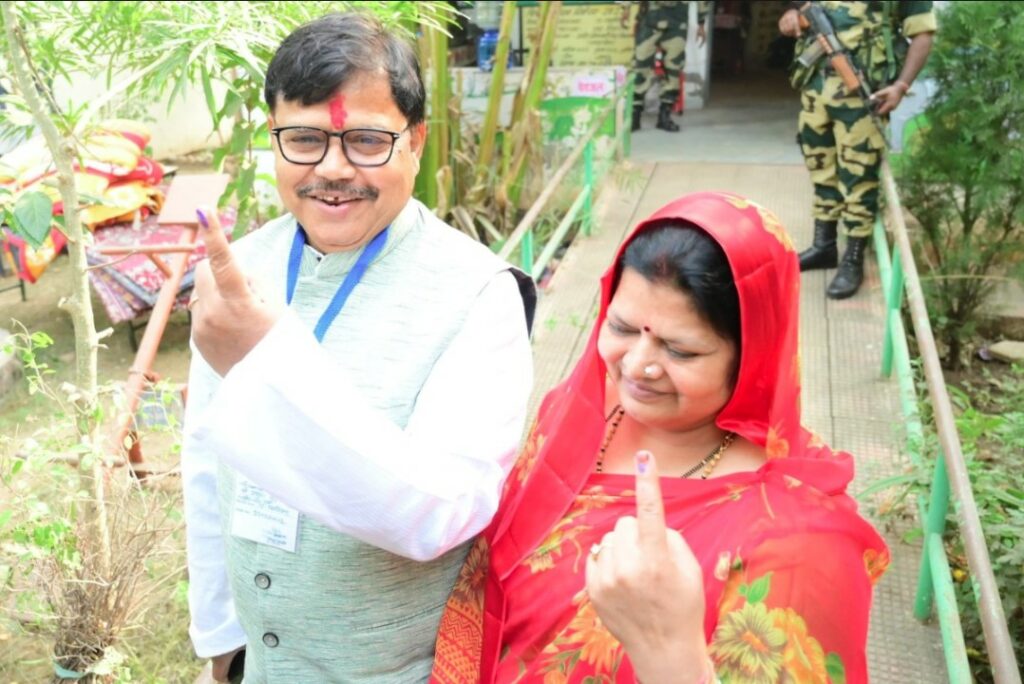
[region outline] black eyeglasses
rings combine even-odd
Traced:
[[[326,157],[331,137],[340,138],[344,155],[352,165],[362,167],[377,167],[387,164],[392,156],[395,144],[404,132],[408,130],[408,126],[400,132],[395,132],[372,129],[352,129],[340,132],[330,132],[318,128],[301,126],[288,126],[271,129],[272,134],[276,135],[282,156],[290,163],[301,165],[318,165]]]

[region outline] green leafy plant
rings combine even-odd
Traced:
[[[46,420],[35,421],[0,441],[0,586],[4,588],[0,612],[26,632],[46,639],[43,670],[49,669],[55,679],[74,678],[84,682],[126,681],[129,646],[123,636],[139,625],[155,597],[168,593],[185,571],[179,548],[174,562],[154,573],[156,553],[181,526],[177,493],[156,486],[157,477],[144,487],[127,469],[109,470],[113,460],[104,443],[82,439],[82,416],[76,405],[78,389],[69,383],[56,384],[56,375],[39,356],[53,341],[46,334],[21,332],[9,338],[5,351],[17,356],[23,364],[30,393],[46,395],[53,412]],[[123,409],[118,386],[99,387],[93,420]],[[169,409],[175,404],[174,388],[157,386],[151,393],[153,406]],[[90,472],[95,463],[104,466],[103,487],[84,488],[80,472]],[[159,420],[177,438],[177,423]]]
[[[972,488],[975,493],[994,571],[1019,662],[1024,662],[1024,527],[1024,367],[1018,365],[999,379],[988,373],[983,379],[952,396],[958,409],[957,428],[964,442]],[[988,671],[980,618],[978,614],[960,537],[954,531],[946,536],[951,559],[958,564],[953,574],[963,579],[958,588],[962,619],[970,653],[975,663],[975,674],[978,682],[992,681]]]
[[[929,72],[937,83],[937,94],[926,111],[927,125],[921,127],[901,176],[901,199],[921,227],[916,234],[916,256],[923,269],[922,281],[937,338],[945,347],[944,365],[952,370],[961,366],[965,342],[977,328],[979,311],[998,278],[1024,278],[1024,152],[1024,92],[1015,85],[1013,74],[1024,73],[1024,6],[1014,2],[949,3],[940,16],[941,33],[930,58]]]
[[[45,193],[38,191],[31,191],[22,193],[17,196],[7,188],[0,188],[0,224],[8,225],[17,234],[24,236],[29,243],[35,247],[39,247],[48,235],[53,224],[52,217],[53,202]]]
[[[1024,366],[1016,366],[997,373],[986,370],[975,380],[964,382],[961,386],[947,385],[956,414],[956,425],[998,587],[1019,662],[1024,662],[1024,504]],[[976,682],[992,682],[977,603],[955,510],[951,505],[944,540],[956,586],[959,612]],[[929,403],[921,400],[919,408],[925,430],[921,453],[925,455],[920,465],[896,482],[891,493],[900,501],[915,501],[919,495],[928,496],[936,455],[941,453]],[[891,506],[881,512],[888,517],[905,515],[900,506]]]

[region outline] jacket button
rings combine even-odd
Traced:
[[[271,584],[270,577],[264,573],[260,573],[254,576],[254,582],[257,587],[264,590],[269,588]]]
[[[279,639],[274,633],[268,632],[262,636],[262,640],[265,646],[269,648],[276,648],[279,644]]]

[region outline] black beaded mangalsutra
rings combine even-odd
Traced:
[[[695,465],[680,476],[682,478],[687,478],[701,470],[701,479],[707,479],[721,458],[723,454],[733,442],[736,436],[735,432],[727,432],[722,441],[714,450]],[[600,448],[595,468],[598,473],[603,472],[603,465],[606,451],[614,436],[624,415],[625,411],[621,405],[616,405],[612,411],[606,419],[606,423],[610,423],[606,436]]]

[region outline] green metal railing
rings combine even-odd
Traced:
[[[893,175],[887,161],[882,166],[882,182],[894,243],[891,261],[886,233],[881,218],[876,222],[873,236],[887,308],[882,366],[883,375],[888,376],[896,368],[903,411],[906,419],[908,451],[915,466],[923,465],[924,433],[917,407],[917,394],[901,311],[902,300],[905,294],[925,375],[942,453],[936,458],[931,489],[927,500],[921,495],[918,505],[924,533],[922,559],[914,613],[919,620],[928,619],[935,605],[940,627],[948,675],[951,682],[968,684],[972,681],[950,566],[942,538],[952,492],[954,498],[995,684],[1021,684],[1021,678],[972,490],[923,295]]]
[[[609,104],[598,116],[595,122],[573,149],[546,184],[544,189],[500,248],[498,255],[507,260],[519,247],[519,262],[523,270],[536,280],[541,276],[571,227],[579,218],[584,235],[589,235],[593,226],[593,206],[599,174],[595,164],[593,138],[611,115],[615,115],[615,158],[622,159],[627,153],[626,130],[624,103],[632,100],[632,82],[626,88],[618,92]],[[571,205],[541,250],[539,256],[534,256],[536,251],[534,226],[538,218],[565,178],[582,157],[583,162],[582,175],[582,186]]]

